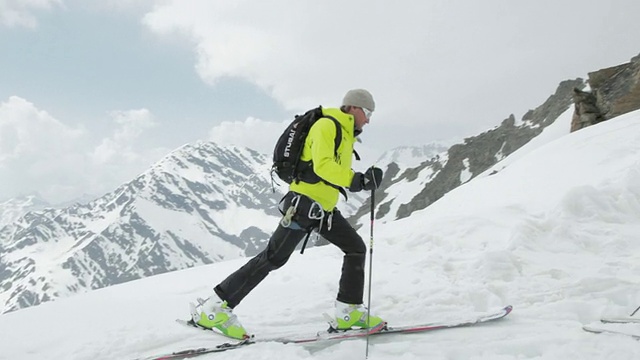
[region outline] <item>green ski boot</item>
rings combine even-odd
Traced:
[[[375,327],[384,321],[379,317],[372,315],[368,317],[368,310],[363,304],[347,304],[336,300],[336,308],[335,310],[337,329],[344,330],[354,328],[366,328]]]
[[[222,301],[217,296],[213,296],[205,301],[199,300],[199,306],[191,305],[191,309],[192,319],[197,325],[207,329],[216,329],[226,336],[237,339],[245,339],[249,337],[246,331],[228,305],[226,301]]]

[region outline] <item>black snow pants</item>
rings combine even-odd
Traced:
[[[281,200],[281,212],[285,213],[291,204],[291,200],[296,196],[300,196],[298,205],[291,225],[284,227],[282,220],[272,235],[266,248],[216,286],[214,290],[221,299],[227,301],[229,307],[233,308],[273,270],[278,269],[286,263],[298,244],[311,230],[320,227],[319,234],[334,245],[338,246],[344,253],[342,269],[337,300],[348,304],[363,304],[364,270],[366,254],[366,247],[362,239],[336,208],[332,213],[324,213],[324,219],[309,219],[309,207],[314,201],[303,195],[290,192]],[[310,281],[313,275],[309,273]]]

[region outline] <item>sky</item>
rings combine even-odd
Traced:
[[[339,106],[344,92],[355,87],[371,90],[377,105],[370,124],[365,129],[359,149],[365,168],[383,152],[399,146],[458,141],[496,126],[512,113],[519,117],[544,102],[562,80],[588,76],[587,72],[623,63],[639,53],[640,3],[634,0],[517,2],[505,0],[473,1],[327,1],[319,2],[287,0],[257,3],[248,1],[109,0],[101,1],[59,0],[1,0],[0,11],[0,200],[35,192],[52,203],[68,201],[84,195],[99,196],[134,178],[173,149],[200,140],[246,146],[270,154],[277,137],[294,115],[316,106]]]
[[[410,325],[465,318],[511,305],[514,311],[505,319],[479,326],[408,335],[371,337],[369,352],[370,360],[408,359],[463,360],[524,360],[604,359],[633,360],[640,358],[638,342],[630,337],[591,334],[581,330],[583,325],[599,326],[640,334],[640,324],[601,325],[600,317],[627,317],[640,303],[640,244],[637,240],[640,223],[640,110],[563,136],[554,128],[535,146],[519,150],[496,166],[497,174],[475,178],[452,191],[427,208],[401,220],[375,223],[371,280],[371,311],[394,326]],[[132,359],[155,354],[221,344],[229,339],[179,326],[174,320],[188,318],[188,303],[211,295],[213,286],[245,263],[247,259],[236,259],[150,277],[81,294],[2,315],[0,321],[3,346],[0,359]],[[302,256],[296,251],[286,265],[272,273],[233,310],[241,322],[257,338],[312,334],[327,328],[322,313],[333,311],[343,253],[334,246],[308,248]],[[364,359],[365,340],[351,340],[327,346],[263,343],[225,353],[223,359]],[[200,359],[219,359],[221,354],[211,354]],[[569,125],[570,117],[563,117],[564,124]],[[359,232],[369,232],[368,224]]]

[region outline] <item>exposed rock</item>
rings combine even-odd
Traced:
[[[597,97],[593,94],[576,88],[573,93],[574,107],[574,113],[571,124],[571,132],[597,123],[603,121],[603,117],[597,105]]]
[[[377,219],[395,210],[394,218],[398,219],[410,216],[413,212],[425,208],[442,197],[448,192],[480,174],[524,145],[542,132],[544,128],[550,125],[572,105],[573,88],[583,89],[585,84],[583,79],[561,81],[555,93],[536,109],[528,111],[518,123],[512,114],[498,126],[479,135],[465,139],[463,143],[451,146],[447,152],[425,161],[419,166],[402,171],[396,166],[390,165],[386,170],[382,188],[376,193],[378,208]],[[399,183],[408,183],[420,180],[421,190],[408,203],[394,204],[395,198],[387,199],[387,189]],[[350,220],[354,224],[370,211],[369,205],[363,205]]]
[[[465,182],[478,175],[521,147],[541,133],[543,129],[553,123],[571,105],[571,95],[574,88],[584,87],[584,81],[580,79],[564,81],[560,83],[554,95],[550,96],[543,104],[534,110],[527,112],[523,118],[523,122],[517,125],[513,114],[504,120],[500,126],[474,137],[467,138],[463,144],[458,144],[451,147],[448,152],[449,159],[434,178],[410,203],[400,206],[397,215],[398,219],[407,217],[415,211],[425,208],[443,196],[448,192],[463,183],[461,172],[466,171],[470,172],[470,176]]]
[[[574,93],[575,109],[571,132],[629,112],[640,109],[640,55],[633,58],[627,63],[589,73],[588,81],[592,92],[578,92]]]

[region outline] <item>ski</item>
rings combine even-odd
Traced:
[[[249,339],[236,342],[228,343],[221,344],[214,347],[189,349],[166,354],[150,356],[150,357],[139,358],[136,360],[176,360],[194,358],[202,355],[226,351],[243,347],[248,345],[255,344]]]
[[[193,320],[189,319],[191,320],[176,319],[176,322],[180,324],[189,328],[198,330],[210,333],[221,336],[228,339],[237,340],[241,340],[227,336],[221,332],[212,329],[208,329],[200,326],[196,324]],[[249,340],[254,338],[254,335],[247,335],[245,339],[242,340]]]
[[[369,329],[360,329],[338,330],[330,328],[328,330],[319,332],[314,335],[308,336],[291,336],[269,337],[256,337],[254,334],[249,336],[244,340],[252,343],[261,342],[279,342],[284,344],[293,343],[304,343],[317,342],[325,340],[346,340],[348,339],[362,337],[383,331],[385,331],[386,323],[382,323],[379,325]],[[187,327],[211,333],[232,339],[221,333],[213,330],[204,328],[196,324],[191,320],[184,321],[186,320],[176,319],[177,322]]]
[[[221,352],[236,349],[260,342],[279,342],[285,344],[294,343],[298,344],[325,341],[337,341],[364,337],[378,332],[382,330],[386,327],[386,323],[382,323],[377,326],[369,329],[360,329],[328,332],[330,331],[320,332],[314,336],[306,337],[284,337],[262,338],[251,337],[240,341],[220,344],[214,347],[189,349],[176,352],[137,359],[138,360],[173,360],[188,359],[207,354]],[[191,328],[212,332],[224,336],[224,335],[208,329],[205,329],[196,325],[191,325],[190,321],[178,320],[178,322]]]
[[[627,332],[596,327],[586,325],[582,327],[583,330],[591,333],[600,334],[609,334],[625,336],[630,337],[637,340],[640,340],[640,334],[631,333],[627,333]]]
[[[452,328],[466,327],[492,321],[501,319],[510,314],[513,308],[511,305],[508,305],[498,311],[475,317],[472,317],[465,320],[456,320],[430,323],[421,325],[399,326],[389,326],[382,331],[371,335],[397,334],[406,333],[416,333]]]
[[[497,311],[461,319],[435,322],[418,325],[398,326],[387,326],[385,322],[371,329],[357,329],[341,331],[332,330],[324,331],[311,336],[293,336],[271,337],[252,336],[247,339],[221,344],[214,347],[190,349],[158,356],[143,358],[138,360],[174,360],[191,358],[205,354],[231,350],[262,342],[277,342],[285,344],[295,343],[293,344],[317,343],[325,341],[338,341],[361,338],[369,336],[376,336],[396,334],[413,334],[451,328],[467,327],[497,320],[504,318],[512,312],[512,306],[508,305]],[[192,320],[187,321],[178,319],[177,322],[190,328],[213,333],[222,336],[223,334],[197,326]]]
[[[512,311],[513,307],[509,305],[497,311],[478,316],[462,319],[447,321],[434,322],[420,325],[396,326],[389,326],[379,331],[370,332],[370,335],[378,335],[408,333],[417,333],[449,328],[454,328],[470,326],[500,319],[508,315]],[[321,332],[312,337],[290,337],[292,338],[280,337],[276,338],[252,337],[254,342],[265,342],[300,343],[316,341],[325,339],[327,340],[340,339],[342,335],[344,338],[359,337],[367,334],[366,328],[363,330],[349,330],[345,332],[333,333]],[[188,327],[214,333],[223,336],[223,334],[198,326],[192,321],[187,321],[178,319],[177,322]]]
[[[640,323],[640,319],[634,318],[602,318],[600,321],[603,323]]]
[[[628,332],[620,330],[614,329],[610,329],[602,327],[586,325],[582,327],[584,331],[597,334],[609,334],[630,337],[637,340],[640,340],[640,333],[635,332]],[[628,317],[609,317],[600,319],[600,322],[604,324],[640,324],[640,319]]]

